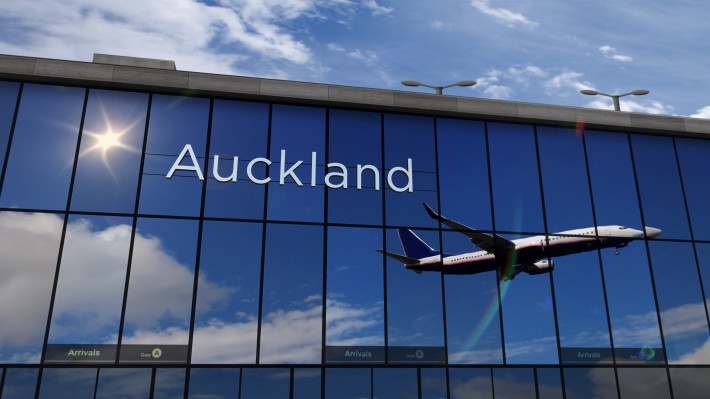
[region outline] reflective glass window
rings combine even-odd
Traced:
[[[382,255],[374,251],[383,247],[382,229],[366,228],[328,227],[327,278],[326,327],[326,345],[345,346],[384,346],[384,321],[383,262]],[[378,361],[384,361],[384,357],[380,357]]]
[[[100,90],[91,90],[89,94],[72,196],[71,208],[74,210],[130,213],[134,211],[144,133],[148,99],[148,94]]]
[[[339,110],[329,110],[329,147],[328,162],[334,164],[328,172],[347,173],[347,187],[328,190],[328,222],[363,224],[382,224],[382,197],[383,184],[386,180],[382,170],[381,113]],[[335,174],[329,181],[334,185],[341,185],[344,179]],[[346,172],[342,171],[336,164],[340,164],[346,167]]]
[[[536,390],[533,370],[526,368],[509,368],[505,369],[493,369],[493,377],[494,395],[496,399],[517,399],[528,398],[532,399],[536,398]]]
[[[671,368],[670,371],[671,384],[674,398],[683,399],[704,399],[710,391],[710,369],[706,368]]]
[[[587,363],[610,362],[612,357],[603,287],[598,253],[595,249],[598,242],[594,236],[594,232],[591,228],[588,236],[549,236],[550,247],[578,246],[576,248],[593,249],[590,251],[552,258],[555,263],[554,278],[556,307],[561,349],[561,363]]]
[[[490,369],[464,368],[453,368],[449,370],[449,387],[451,399],[478,399],[493,398],[493,389]]]
[[[561,370],[556,368],[536,368],[537,378],[537,382],[539,398],[552,399],[563,399],[563,392],[561,384]]]
[[[447,370],[443,368],[421,368],[420,384],[421,390],[421,399],[443,399],[447,398],[447,385],[446,376]]]
[[[544,192],[544,196],[548,231],[551,233],[593,226],[593,219],[582,134],[573,129],[544,127],[538,127],[539,154]]]
[[[420,116],[389,114],[384,114],[385,161],[385,168],[383,172],[386,194],[385,198],[386,220],[387,225],[419,227],[436,227],[437,223],[429,217],[422,207],[422,203],[426,203],[434,209],[438,209],[437,197],[435,124],[433,118]],[[411,158],[411,170],[408,166]],[[391,176],[392,185],[388,184]]]
[[[126,308],[121,353],[121,361],[131,362],[142,361],[173,361],[184,362],[186,358],[194,279],[194,267],[197,242],[198,221],[184,220],[140,218],[137,223],[134,241]],[[210,299],[213,303],[221,299],[220,294],[224,292],[218,289]],[[153,354],[156,345],[161,345],[160,352]]]
[[[418,383],[417,370],[413,368],[375,368],[373,371],[373,398],[404,399],[414,399],[418,398]]]
[[[284,105],[273,105],[272,110],[270,157],[269,175],[271,179],[268,188],[268,219],[275,220],[304,221],[318,222],[324,219],[324,197],[325,125],[326,114],[323,108]],[[332,180],[337,184],[338,178]],[[315,152],[315,163],[312,161]]]
[[[367,368],[334,368],[325,370],[325,399],[350,399],[371,398],[371,369]]]
[[[8,82],[0,81],[0,166],[4,163],[5,156],[11,128],[17,101],[20,84],[13,82]]]
[[[424,271],[420,274],[406,268],[402,263],[388,257],[386,262],[387,272],[388,339],[390,364],[410,361],[443,362],[445,358],[444,353],[443,314],[441,275],[439,271]],[[388,252],[405,255],[397,230],[387,230],[386,243]],[[438,231],[414,231],[414,234],[433,248],[440,247]],[[424,356],[417,360],[407,354],[415,353],[421,349]]]
[[[101,368],[99,372],[98,384],[96,388],[95,399],[145,399],[149,399],[152,375],[152,369],[148,368]]]
[[[47,318],[57,261],[61,235],[64,221],[60,216],[47,213],[0,212],[0,279],[0,363],[39,363],[46,328]]]
[[[190,371],[190,379],[188,399],[200,399],[205,398],[226,399],[239,398],[240,369],[236,368],[224,369],[202,368],[192,368]]]
[[[448,355],[448,363],[474,364],[499,363],[503,362],[497,282],[496,271],[491,270],[467,275],[445,274],[446,311]],[[443,235],[443,248],[445,253],[457,255],[471,253],[470,257],[483,256],[467,237],[457,232],[445,231]],[[474,263],[466,267],[473,270],[477,267]]]
[[[667,357],[670,363],[687,364],[706,364],[710,362],[710,357],[704,348],[710,337],[706,316],[705,301],[701,293],[696,263],[691,243],[654,241],[649,243],[654,278]]]
[[[25,84],[12,141],[0,202],[1,207],[16,207],[32,209],[53,209],[62,210],[66,208],[69,189],[86,89],[53,86]]]
[[[203,226],[197,301],[191,363],[256,363],[256,348],[262,241],[262,224],[229,222],[205,221]]]
[[[618,398],[616,379],[613,368],[564,368],[564,375],[565,390],[567,398],[592,399],[609,399]]]
[[[145,214],[192,216],[199,216],[202,191],[202,182],[199,178],[198,169],[204,178],[206,172],[205,167],[206,144],[209,109],[209,99],[161,95],[153,95],[152,99],[140,196],[139,212]],[[171,178],[167,178],[171,169],[180,162]],[[186,145],[190,145],[191,153]]]
[[[37,387],[38,369],[34,368],[6,368],[5,379],[2,388],[2,399],[31,399],[35,397],[36,387]]]
[[[660,238],[690,239],[688,220],[672,138],[668,137],[636,135],[632,134],[631,139],[644,219],[646,226],[662,230]]]
[[[316,226],[268,224],[266,228],[263,292],[263,304],[261,320],[260,363],[321,363],[323,296],[323,227]]]
[[[710,154],[710,141],[687,138],[675,138],[676,148],[679,161],[689,214],[694,238],[701,240],[710,240],[710,209],[707,205],[710,201],[710,188],[707,183],[710,179],[710,168],[707,161]]]
[[[118,334],[132,226],[132,219],[128,218],[93,216],[70,216],[68,222],[55,298],[48,344],[59,344],[55,350],[48,350],[46,360],[71,361],[111,361],[115,359],[115,345]],[[67,355],[73,344],[87,344],[74,349],[81,351],[91,351],[96,350],[106,352],[94,357]],[[102,346],[93,347],[97,344],[114,344],[109,347]]]
[[[39,398],[60,399],[93,399],[96,382],[97,373],[97,369],[93,368],[45,368],[42,374],[42,378],[39,393]]]
[[[531,232],[544,233],[544,228],[542,216],[542,206],[539,181],[535,139],[535,134],[532,126],[494,123],[488,123],[488,131],[490,162],[494,204],[495,228],[500,231]]]
[[[491,230],[492,224],[489,188],[489,182],[486,139],[484,124],[480,122],[454,119],[437,118],[437,140],[441,210],[444,215],[466,225],[479,230]]]
[[[628,135],[624,134],[586,130],[584,136],[586,146],[589,169],[597,226],[618,225],[639,230],[643,230],[633,167],[629,145]]]
[[[321,369],[295,368],[293,376],[293,399],[302,399],[321,398]]]
[[[257,103],[236,101],[214,100],[209,155],[209,170],[205,171],[207,182],[207,189],[205,203],[205,216],[256,219],[262,219],[264,214],[265,185],[253,183],[249,176],[249,172],[258,180],[266,178],[266,164],[258,162],[249,167],[252,160],[267,157],[269,105],[264,103]],[[216,163],[218,173],[216,177],[214,173]],[[238,160],[235,166],[235,156]]]
[[[706,243],[695,243],[695,247],[697,255],[701,275],[701,279],[704,295],[705,293],[706,304],[709,297],[710,299],[710,244]]]
[[[157,368],[156,371],[153,396],[154,399],[180,399],[184,397],[185,383],[185,376],[186,372],[184,368]]]
[[[619,383],[620,399],[627,399],[642,398],[640,397],[659,399],[671,398],[671,395],[668,383],[666,368],[619,368],[617,370]]]
[[[264,398],[283,399],[289,399],[290,391],[291,374],[289,369],[282,369],[276,368],[272,369],[262,368],[258,369],[250,368],[242,369],[242,374],[240,394],[239,399],[260,399]]]

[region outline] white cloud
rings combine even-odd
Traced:
[[[584,89],[591,89],[593,88],[591,83],[582,79],[583,74],[581,73],[570,71],[565,71],[558,74],[544,83],[544,87],[550,92],[560,91],[561,89],[565,94],[571,89],[577,92]]]
[[[705,106],[697,111],[695,114],[690,115],[690,117],[697,118],[703,118],[710,119],[710,106]]]
[[[500,85],[490,85],[484,89],[483,93],[490,98],[495,99],[509,99],[513,95],[514,91],[511,87]]]
[[[472,0],[471,5],[482,13],[493,16],[499,21],[509,26],[513,26],[517,24],[525,26],[533,27],[538,25],[538,23],[530,20],[523,15],[504,8],[495,8],[490,5],[491,0]]]
[[[615,60],[622,62],[630,62],[634,59],[630,56],[617,54],[617,50],[613,47],[608,45],[604,45],[599,48],[599,51],[607,58]]]
[[[383,15],[388,14],[394,11],[394,8],[390,7],[382,6],[377,3],[376,0],[363,0],[362,5],[371,10],[373,16]]]
[[[632,100],[628,100],[624,98],[620,98],[620,105],[621,111],[654,114],[672,115],[674,108],[671,106],[662,104],[658,101],[651,101],[642,103]],[[590,108],[603,109],[614,109],[612,98],[602,97],[589,102],[586,106]]]
[[[436,20],[435,21],[431,21],[429,24],[430,27],[436,30],[442,29],[445,25],[443,22]]]
[[[377,64],[379,60],[376,54],[372,51],[368,50],[363,52],[359,49],[355,49],[357,50],[347,53],[347,56],[354,59],[362,61],[369,66],[373,66]]]
[[[343,52],[347,51],[340,45],[335,43],[329,43],[326,45],[329,50],[337,52]]]

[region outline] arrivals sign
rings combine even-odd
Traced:
[[[285,185],[287,181],[292,182],[302,188],[302,181],[303,173],[310,173],[310,186],[315,188],[318,182],[317,167],[318,156],[316,152],[311,152],[310,167],[303,166],[304,160],[289,161],[286,150],[280,149],[280,156],[279,185]],[[406,167],[397,166],[389,170],[386,181],[389,188],[398,193],[414,191],[412,158],[408,158]],[[190,144],[186,144],[165,178],[171,179],[176,171],[183,171],[194,172],[200,180],[204,180],[204,175]],[[332,162],[326,165],[327,174],[322,178],[326,187],[333,189],[346,189],[352,185],[352,176],[348,176],[348,168],[342,163]],[[375,191],[380,191],[380,172],[378,168],[372,165],[365,165],[357,164],[355,172],[355,186],[357,190],[362,190],[363,180],[373,179]],[[216,181],[224,183],[237,182],[239,178],[239,156],[234,156],[231,174],[226,176],[219,173],[219,155],[214,155],[212,165],[212,175]],[[246,178],[253,183],[263,185],[272,181],[272,177],[259,178],[254,175],[254,167],[261,163],[269,167],[273,162],[267,158],[259,157],[249,161],[246,168]],[[394,183],[395,174],[403,174],[406,179],[406,185],[399,186]],[[183,164],[186,157],[190,158],[188,164]]]

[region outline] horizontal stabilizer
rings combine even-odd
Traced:
[[[421,262],[417,259],[412,258],[397,254],[377,249],[374,251],[376,251],[385,255],[406,265],[415,265],[420,263]]]

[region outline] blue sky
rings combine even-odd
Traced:
[[[579,89],[590,88],[612,94],[647,88],[652,93],[644,97],[628,97],[622,103],[623,110],[710,118],[710,101],[702,93],[709,88],[705,70],[709,60],[706,41],[710,29],[705,21],[710,5],[702,0],[598,2],[483,0],[442,0],[435,2],[416,0],[123,0],[7,0],[0,2],[0,53],[88,61],[94,52],[176,60],[178,69],[390,89],[428,91],[403,87],[399,82],[412,79],[439,86],[462,80],[476,80],[480,83],[472,88],[451,88],[446,93],[455,95],[611,109],[611,99],[579,95]]]

